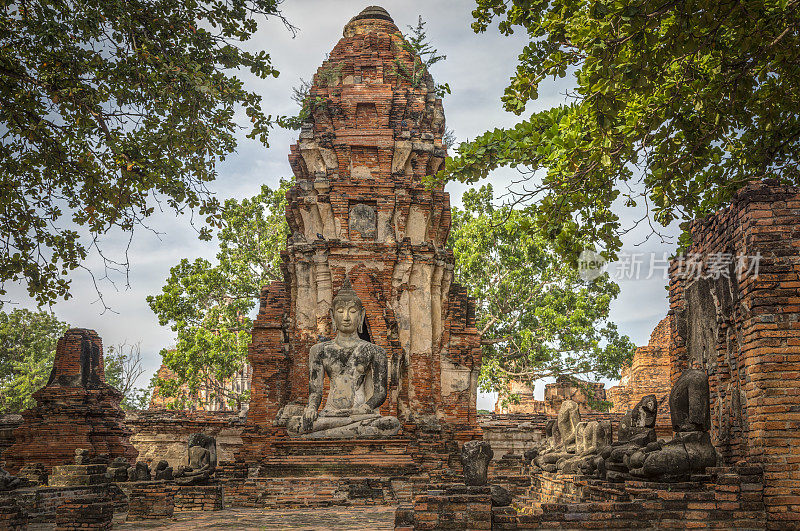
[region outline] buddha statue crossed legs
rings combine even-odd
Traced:
[[[305,438],[361,438],[384,437],[398,434],[400,427],[399,420],[393,416],[382,416],[377,410],[386,401],[388,364],[384,349],[359,337],[358,332],[362,330],[365,314],[363,303],[352,288],[350,281],[346,278],[342,288],[333,299],[332,306],[333,331],[337,334],[333,340],[324,341],[311,347],[309,355],[309,401],[302,414],[289,418],[287,425],[288,434]],[[325,374],[329,379],[329,390],[325,406],[318,412],[323,396]]]

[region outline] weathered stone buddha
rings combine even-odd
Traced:
[[[672,426],[676,436],[671,440],[664,442],[653,442],[631,456],[629,461],[630,473],[635,476],[652,478],[662,481],[683,480],[692,474],[704,473],[706,468],[715,466],[717,459],[717,453],[710,439],[710,403],[708,378],[705,370],[692,368],[684,371],[675,383],[671,391],[669,400]]]
[[[17,477],[10,474],[1,467],[0,468],[0,491],[9,491],[14,489],[21,485],[21,479]]]
[[[359,337],[359,333],[363,330],[365,310],[362,302],[352,287],[349,278],[345,278],[344,284],[332,301],[332,319],[335,338],[312,346],[309,355],[309,401],[301,416],[291,417],[287,424],[287,432],[292,435],[308,438],[364,438],[395,436],[400,430],[399,420],[393,416],[382,416],[377,409],[386,401],[388,364],[384,349]],[[329,390],[326,403],[322,410],[318,412],[323,396],[325,375],[329,377]]]
[[[557,446],[539,454],[534,460],[534,464],[540,468],[548,472],[555,472],[557,468],[556,464],[560,459],[565,458],[569,459],[575,456],[576,448],[576,430],[577,426],[581,421],[579,407],[576,402],[568,399],[562,402],[559,410],[555,427],[557,427],[560,440]]]
[[[539,455],[553,450],[560,442],[560,437],[557,426],[556,419],[551,418],[546,421],[545,426],[545,438],[538,442],[524,452],[524,460],[529,464],[533,464],[532,461]]]
[[[643,397],[629,412],[624,415],[619,424],[618,441],[614,442],[602,450],[599,458],[595,463],[599,476],[614,481],[621,481],[628,478],[630,456],[639,450],[656,441],[656,433],[654,428],[657,416],[658,402],[655,395],[651,394]]]
[[[594,474],[596,467],[596,458],[601,451],[612,443],[612,429],[610,420],[601,421],[581,421],[576,428],[576,455],[572,458],[564,458],[557,463],[557,468],[565,473],[572,474],[582,473],[587,475]]]
[[[188,440],[188,467],[179,467],[176,473],[170,475],[174,475],[176,483],[180,485],[199,485],[207,483],[212,477],[215,472],[217,465],[216,438],[202,433],[195,433],[190,436]]]

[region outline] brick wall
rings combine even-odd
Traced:
[[[195,433],[203,433],[216,437],[218,462],[233,462],[236,454],[242,443],[241,433],[246,420],[236,412],[217,412],[169,410],[126,411],[125,424],[132,433],[130,441],[139,453],[138,460],[145,461],[154,466],[160,460],[165,459],[175,470],[179,466],[188,464],[188,437]]]
[[[800,353],[800,231],[800,189],[765,182],[748,185],[735,196],[730,206],[691,225],[692,244],[685,255],[673,261],[670,270],[670,312],[674,316],[670,351],[673,381],[684,368],[692,364],[705,368],[709,375],[712,415],[712,440],[727,465],[742,460],[764,466],[764,498],[771,528],[800,526]],[[752,259],[737,263],[737,257],[759,256],[759,260]],[[733,258],[727,267],[720,267],[727,257]]]
[[[656,423],[656,429],[658,437],[671,438],[672,434],[669,405],[669,396],[671,389],[671,367],[670,346],[672,325],[671,324],[672,317],[668,316],[660,321],[652,332],[647,345],[637,348],[630,364],[623,368],[619,385],[610,388],[607,392],[607,398],[613,405],[611,411],[622,414],[628,413],[644,396],[652,394],[656,396],[659,405]]]
[[[540,401],[533,398],[534,389],[526,383],[512,380],[508,382],[507,390],[499,393],[495,408],[495,414],[546,414],[552,416],[557,415],[563,401],[567,399],[575,401],[578,405],[581,413],[590,413],[599,409],[598,404],[606,400],[606,391],[603,383],[595,382],[590,382],[568,377],[559,377],[556,382],[546,384],[544,388],[544,400]],[[514,399],[509,395],[515,395]]]

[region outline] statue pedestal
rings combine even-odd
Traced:
[[[215,511],[224,509],[224,490],[222,484],[212,484],[209,485],[178,486],[174,499],[174,511]]]
[[[262,462],[260,476],[279,477],[331,476],[336,477],[355,476],[404,476],[417,473],[419,468],[411,455],[409,439],[394,438],[390,439],[316,439],[312,440],[300,439],[286,439],[273,442],[274,454]]]
[[[335,505],[348,506],[392,504],[411,500],[414,484],[426,482],[428,475],[414,458],[416,452],[413,440],[399,437],[388,439],[322,439],[318,440],[288,439],[273,440],[270,445],[272,453],[255,468],[251,468],[249,477],[225,480],[225,495],[231,505],[255,507],[314,507]]]

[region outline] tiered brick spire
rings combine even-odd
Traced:
[[[477,429],[475,417],[476,386],[480,362],[479,339],[466,291],[453,282],[453,255],[445,246],[451,223],[449,197],[442,187],[426,188],[421,179],[438,171],[446,155],[442,140],[445,124],[441,100],[436,96],[431,75],[423,72],[388,13],[380,7],[368,7],[344,27],[344,35],[314,76],[309,95],[311,113],[288,157],[297,182],[288,194],[287,218],[292,233],[284,257],[285,281],[264,288],[250,356],[254,372],[249,422],[268,426],[279,409],[289,403],[305,403],[308,395],[308,349],[322,337],[331,336],[329,311],[333,295],[348,275],[365,306],[369,340],[386,349],[390,361],[389,396],[381,412],[396,416],[411,424],[434,419],[469,434]]]

